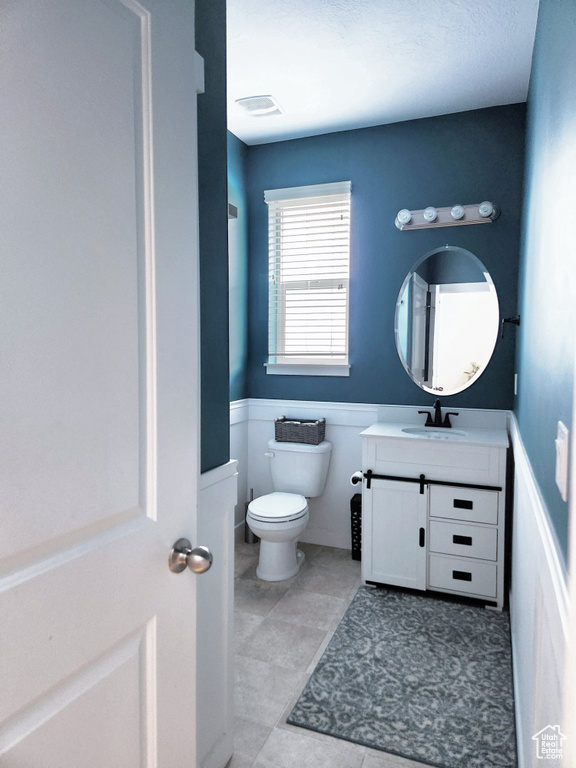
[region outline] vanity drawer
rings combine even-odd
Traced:
[[[494,524],[498,523],[498,492],[455,487],[451,486],[430,485],[430,515],[434,517],[450,518],[470,522],[478,522]]]
[[[496,564],[461,558],[453,558],[431,554],[429,558],[429,587],[439,589],[484,596],[490,598],[495,598],[497,590],[497,568]]]
[[[497,528],[468,525],[431,519],[429,534],[429,549],[434,552],[452,555],[477,558],[485,560],[497,560]]]

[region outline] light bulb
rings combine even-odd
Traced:
[[[489,201],[483,201],[479,206],[479,215],[484,218],[490,217],[493,214],[494,210],[493,204]]]
[[[429,207],[428,207],[424,210],[423,215],[424,219],[429,222],[433,222],[437,217],[437,211],[435,207],[431,206]]]
[[[401,209],[397,215],[397,219],[399,223],[403,225],[407,224],[411,221],[412,217],[410,210],[406,209]]]
[[[463,218],[464,216],[464,209],[462,205],[456,205],[452,207],[451,212],[450,212],[453,219],[458,220]]]

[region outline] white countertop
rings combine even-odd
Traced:
[[[507,431],[503,428],[482,428],[475,426],[469,426],[459,425],[452,428],[437,428],[431,427],[425,428],[423,424],[418,425],[413,422],[378,422],[361,432],[362,437],[383,437],[424,442],[462,444],[472,444],[507,448],[509,443]]]

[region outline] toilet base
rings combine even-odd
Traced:
[[[305,558],[304,552],[297,549],[297,542],[274,542],[261,539],[260,546],[259,562],[256,570],[256,574],[259,579],[267,581],[282,581],[289,578],[298,572]]]

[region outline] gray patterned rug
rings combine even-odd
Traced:
[[[506,614],[433,596],[379,588],[360,587],[289,717],[289,723],[442,768],[516,768],[514,704],[512,686],[509,620]]]

